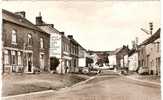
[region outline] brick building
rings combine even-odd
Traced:
[[[49,69],[49,43],[50,35],[39,28],[37,27],[25,18],[25,12],[19,12],[13,13],[6,10],[2,10],[2,14],[3,22],[2,26],[3,30],[2,32],[3,54],[2,63],[3,61],[3,72],[21,72],[32,73],[37,70],[44,71]]]

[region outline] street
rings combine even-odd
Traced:
[[[102,72],[102,73],[91,80],[88,81],[82,84],[77,85],[69,88],[62,89],[59,91],[46,95],[31,97],[27,97],[22,100],[26,100],[67,100],[161,100],[160,88],[149,86],[137,84],[131,81],[133,81],[134,80],[127,79],[113,72],[109,71],[110,72]]]

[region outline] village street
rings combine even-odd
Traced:
[[[37,100],[160,100],[161,96],[160,95],[160,88],[158,87],[153,86],[149,86],[146,84],[139,84],[130,79],[124,77],[117,74],[112,71],[106,71],[92,79],[81,84],[78,84],[69,88],[62,89],[59,91],[54,92],[44,95],[44,94],[36,96],[32,96],[24,97],[26,96],[15,98],[14,100]],[[7,98],[6,100],[8,100]],[[11,100],[10,98],[9,100]]]

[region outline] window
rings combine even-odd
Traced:
[[[16,30],[12,30],[12,44],[16,44]]]
[[[12,59],[12,64],[15,65],[16,63],[16,52],[15,51],[11,51]]]
[[[40,38],[40,48],[43,48],[43,38]]]
[[[21,65],[22,63],[21,56],[21,52],[18,52],[18,65]]]
[[[160,48],[160,43],[157,43],[157,52],[159,52]]]
[[[9,64],[9,57],[8,50],[5,50],[4,53],[4,64]]]
[[[32,43],[32,35],[30,34],[28,34],[28,45],[30,45],[31,47]]]

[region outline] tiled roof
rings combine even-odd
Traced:
[[[2,12],[2,16],[3,20],[11,22],[22,26],[25,27],[38,31],[46,33],[46,32],[37,27],[32,23],[28,20],[26,18],[22,17],[21,16],[8,11],[3,9]]]

